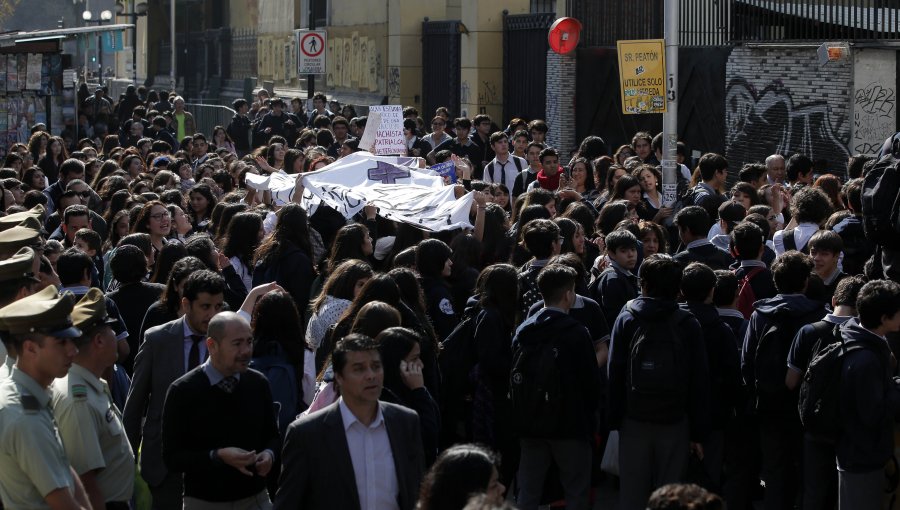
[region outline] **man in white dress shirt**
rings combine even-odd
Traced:
[[[334,373],[342,395],[338,401],[318,412],[302,417],[290,425],[285,437],[282,458],[283,466],[274,510],[304,508],[338,508],[350,510],[414,510],[424,470],[424,454],[418,417],[415,412],[403,407],[379,401],[383,384],[383,369],[376,343],[371,338],[352,333],[337,343],[332,355]]]

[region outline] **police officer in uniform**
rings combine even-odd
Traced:
[[[14,255],[8,259],[0,261],[0,308],[4,307],[33,293],[33,289],[39,281],[35,276],[39,260],[35,255],[34,250],[28,247],[23,247]],[[0,338],[4,342],[0,343],[0,380],[8,378],[15,363],[16,355],[14,347],[7,345],[7,338]]]
[[[8,258],[17,252],[20,248],[28,246],[33,248],[38,254],[42,254],[42,248],[43,244],[40,236],[42,227],[39,220],[33,217],[26,217],[19,225],[0,232],[0,259],[4,259]]]
[[[75,342],[78,349],[78,354],[67,376],[53,382],[53,410],[56,417],[66,454],[74,470],[79,475],[94,509],[128,510],[133,491],[134,473],[134,456],[123,426],[119,409],[114,405],[108,384],[101,377],[104,371],[115,363],[118,357],[116,336],[111,327],[118,320],[108,316],[102,291],[92,287],[75,306],[72,316],[74,325],[84,333]]]
[[[71,469],[60,439],[50,406],[51,396],[47,389],[55,378],[65,376],[78,351],[72,339],[81,336],[81,331],[74,327],[70,317],[75,301],[70,293],[59,296],[56,287],[50,286],[43,290],[0,309],[0,331],[9,337],[18,354],[17,363],[9,378],[0,382],[0,483],[0,497],[7,509],[38,509],[42,508],[91,509],[82,485]]]

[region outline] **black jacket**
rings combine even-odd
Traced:
[[[685,267],[691,263],[696,262],[700,262],[705,264],[714,270],[727,270],[733,262],[733,258],[729,254],[710,243],[689,248],[674,255],[675,260]]]
[[[253,287],[266,283],[277,282],[283,289],[289,293],[296,303],[298,310],[305,310],[308,304],[311,285],[315,277],[309,255],[291,242],[285,241],[278,257],[268,261],[260,261],[254,269],[252,283]]]
[[[226,129],[227,133],[232,140],[236,149],[245,152],[251,150],[251,140],[250,136],[251,122],[249,118],[245,115],[235,114]]]
[[[453,330],[459,321],[459,318],[453,304],[453,297],[450,287],[442,280],[430,277],[426,277],[422,279],[422,286],[425,298],[426,306],[426,311],[432,323],[438,338],[441,341],[446,338]]]
[[[675,312],[679,305],[674,301],[644,297],[640,297],[632,301],[632,306],[636,313],[626,312],[620,314],[613,325],[610,341],[610,348],[608,368],[608,419],[611,430],[619,430],[626,414],[628,367],[632,342],[642,321],[659,319]],[[709,385],[710,387],[709,366],[701,327],[696,319],[689,318],[681,322],[681,337],[686,345],[690,379],[688,383],[687,405],[684,411],[689,424],[691,441],[702,442],[708,433],[710,422]]]
[[[360,505],[354,472],[339,406],[337,402],[320,411],[303,417],[290,425],[285,438],[282,457],[282,468],[278,491],[274,501],[274,510],[282,510],[340,508],[346,510],[360,510]],[[419,419],[415,412],[398,405],[380,402],[390,443],[398,484],[398,507],[402,510],[414,510],[417,501],[419,489],[424,473],[424,456],[420,434]]]
[[[600,374],[589,333],[583,325],[569,315],[557,309],[545,308],[520,325],[513,340],[513,351],[519,345],[541,343],[550,340],[558,349],[557,359],[561,380],[563,404],[562,409],[563,416],[558,421],[557,429],[549,438],[556,439],[589,438],[594,433],[596,425],[595,415],[599,394]]]
[[[851,472],[882,471],[887,460],[894,454],[894,425],[900,414],[900,390],[892,377],[890,351],[886,341],[863,328],[856,319],[851,319],[841,328],[842,336],[848,344],[860,344],[866,348],[851,352],[843,359],[840,388],[840,409],[842,432],[836,443],[837,462],[840,469]]]
[[[784,369],[784,377],[787,373],[787,358],[791,341],[802,326],[820,320],[826,313],[822,304],[799,294],[779,294],[772,298],[758,301],[754,304],[755,310],[750,318],[741,353],[741,370],[743,379],[748,389],[757,393],[757,411],[766,414],[778,414],[798,419],[797,410],[797,392],[788,390],[784,384],[778,392],[756,392],[756,377],[758,368],[756,364],[757,348],[760,340],[773,320],[784,320],[787,328],[786,336],[790,337],[785,346],[779,346],[784,352],[784,356],[780,362]]]
[[[604,317],[609,321],[615,321],[625,304],[639,295],[638,281],[636,276],[630,272],[611,265],[604,270],[601,274],[589,287],[589,297],[599,303],[602,309]]]
[[[710,382],[710,405],[711,425],[714,430],[723,430],[735,414],[736,405],[740,400],[741,384],[740,361],[740,352],[732,329],[726,324],[712,305],[695,302],[681,303],[681,308],[692,313],[699,323],[703,333],[708,358]]]

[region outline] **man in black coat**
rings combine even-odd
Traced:
[[[347,510],[395,507],[401,510],[414,510],[424,470],[424,455],[418,417],[415,412],[400,406],[379,401],[384,377],[377,346],[371,338],[352,333],[337,343],[332,355],[335,378],[341,389],[341,397],[337,402],[316,413],[302,417],[290,425],[285,437],[282,458],[283,466],[274,508],[284,510],[303,508],[339,508]]]

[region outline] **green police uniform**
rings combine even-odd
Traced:
[[[41,226],[40,221],[32,217],[27,217],[17,226],[0,232],[0,256],[6,257],[13,254],[22,247],[28,246],[37,250],[42,247],[41,235]]]
[[[42,224],[46,210],[43,205],[39,204],[29,210],[0,217],[0,231],[4,231],[19,225],[27,218],[31,217],[36,219]]]
[[[71,470],[50,408],[51,394],[30,376],[16,367],[9,378],[0,382],[0,498],[8,510],[49,508],[43,497],[58,489],[67,488],[72,492],[74,485]],[[58,294],[58,290],[52,285],[43,290],[0,309],[0,329],[6,334],[17,335],[31,333],[38,333],[57,338],[72,338],[82,335],[72,324],[70,316],[74,303],[74,296],[70,293]]]
[[[23,247],[11,257],[5,260],[0,261],[0,282],[4,283],[9,282],[19,281],[23,284],[27,284],[40,281],[35,276],[34,271],[35,251],[28,247]],[[0,380],[8,378],[11,374],[12,368],[15,364],[15,359],[7,356],[7,350],[2,342],[0,342]]]
[[[134,456],[123,426],[120,412],[113,402],[107,382],[75,362],[65,378],[56,379],[52,385],[53,393],[53,412],[56,417],[66,454],[74,470],[80,475],[98,469],[97,481],[106,502],[126,502],[131,499],[134,479]],[[72,315],[75,326],[86,333],[94,326],[116,321],[107,316],[103,295],[97,288],[89,290],[76,305]]]
[[[71,366],[68,376],[53,382],[53,411],[56,417],[66,454],[72,466],[80,475],[93,470],[101,470],[97,475],[97,482],[107,502],[124,502],[131,499],[134,479],[134,457],[121,420],[121,413],[113,403],[107,383],[76,363]]]
[[[28,375],[14,367],[11,377],[0,383],[0,474],[0,496],[6,509],[40,509],[49,508],[43,498],[56,489],[68,487],[71,491],[74,487],[72,475],[49,405],[51,398],[50,394]]]

